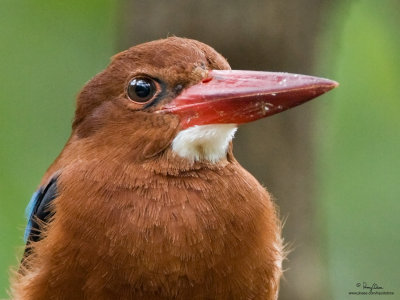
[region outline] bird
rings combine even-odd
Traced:
[[[210,46],[196,40],[174,36],[137,45],[114,56],[106,69],[92,78],[78,94],[71,135],[62,151],[45,173],[26,210],[28,221],[25,233],[25,252],[11,284],[10,291],[13,299],[268,299],[277,299],[285,252],[277,206],[268,192],[233,156],[232,140],[239,125],[276,114],[314,98],[336,87],[337,83],[329,79],[289,73],[232,70],[226,59]]]

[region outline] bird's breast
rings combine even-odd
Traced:
[[[262,261],[270,265],[261,268],[269,269],[273,268],[274,260],[261,258],[271,252],[276,252],[276,246],[279,229],[274,207],[265,189],[250,175],[235,162],[230,162],[220,168],[213,169],[205,168],[184,172],[180,176],[161,175],[145,169],[132,173],[127,169],[103,174],[80,165],[79,170],[66,168],[60,178],[60,195],[56,200],[56,215],[53,226],[49,230],[48,236],[58,235],[64,242],[58,245],[69,245],[65,248],[59,247],[59,251],[75,258],[74,262],[82,269],[90,271],[97,279],[101,274],[119,278],[119,281],[134,285],[144,281],[150,276],[154,280],[171,280],[175,282],[183,279],[187,284],[194,285],[210,280],[214,282],[232,276],[246,277],[248,271],[240,271],[246,264],[256,273],[259,267],[257,262]],[[58,238],[51,238],[56,244]],[[112,270],[119,270],[114,275]]]

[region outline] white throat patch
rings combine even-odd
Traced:
[[[172,148],[175,153],[182,157],[186,158],[191,161],[207,160],[212,162],[216,162],[225,157],[227,152],[228,145],[233,138],[238,126],[234,124],[213,124],[211,125],[197,125],[186,129],[179,132],[172,142]]]

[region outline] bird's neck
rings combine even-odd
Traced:
[[[206,159],[192,159],[179,155],[171,145],[155,156],[141,160],[136,160],[134,156],[130,154],[128,149],[124,152],[119,149],[115,149],[105,147],[94,150],[87,147],[87,143],[82,143],[73,136],[72,136],[67,143],[63,151],[49,168],[43,178],[41,184],[45,184],[54,173],[68,171],[81,172],[85,172],[86,178],[98,181],[108,181],[108,184],[122,185],[127,184],[131,185],[137,178],[142,178],[155,175],[159,176],[178,177],[197,176],[194,174],[209,171],[222,171],[229,164],[236,161],[232,152],[232,144],[230,141],[218,161],[213,161]]]

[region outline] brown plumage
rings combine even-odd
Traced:
[[[174,99],[180,99],[198,83],[207,84],[212,70],[231,69],[225,59],[206,44],[192,40],[173,37],[136,46],[115,56],[107,69],[93,78],[80,92],[71,136],[62,152],[43,177],[41,186],[45,186],[53,176],[57,174],[57,196],[47,209],[53,213],[50,222],[41,225],[39,241],[28,241],[26,256],[12,286],[14,299],[277,299],[283,253],[279,221],[276,208],[267,191],[233,158],[231,142],[223,157],[216,159],[207,159],[202,144],[196,145],[200,158],[192,159],[178,155],[171,145],[179,132],[191,127],[195,113],[189,118],[186,114],[174,112]],[[151,78],[157,91],[148,102],[132,101],[126,89],[133,78]],[[333,84],[312,85],[313,92],[305,101],[332,88]],[[233,123],[225,119],[216,123]],[[213,124],[209,121],[197,124]]]

